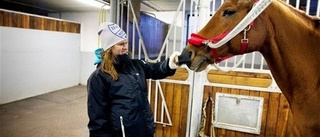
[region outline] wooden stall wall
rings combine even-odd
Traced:
[[[290,137],[292,136],[290,132],[292,125],[291,117],[288,103],[286,99],[283,94],[275,92],[258,91],[238,89],[232,88],[225,88],[209,86],[205,86],[203,99],[206,100],[210,96],[214,99],[217,92],[230,94],[260,97],[264,98],[263,110],[262,115],[261,130],[259,135],[218,128],[215,128],[215,136],[218,137]],[[241,85],[248,85],[260,87],[267,87],[271,82],[271,78],[266,74],[249,73],[237,72],[220,72],[215,70],[211,70],[208,74],[208,80],[211,82],[228,84]]]
[[[80,24],[67,21],[50,18],[46,18],[46,17],[28,14],[26,14],[4,10],[0,10],[0,26],[11,27],[23,28],[30,29],[45,30],[52,31],[65,32],[76,33],[80,33]]]
[[[165,126],[161,124],[156,124],[156,132],[155,137],[186,137],[187,125],[187,121],[189,95],[190,87],[189,85],[181,84],[166,82],[161,82],[161,88],[162,88],[165,99],[172,122],[172,126]],[[175,75],[167,78],[170,79],[185,81],[188,77],[188,73],[187,70],[183,69],[178,69]],[[155,83],[153,80],[151,88],[152,89],[151,93],[151,100],[150,104],[152,107],[154,113],[155,106],[154,108],[155,102]],[[161,108],[162,100],[159,95],[157,99],[158,100],[157,107],[158,109]],[[161,119],[161,111],[158,111],[157,115],[157,119]],[[163,121],[168,122],[167,116]]]
[[[203,104],[209,96],[209,94],[214,101],[216,92],[240,95],[262,97],[264,98],[261,127],[260,134],[253,134],[218,128],[215,128],[215,137],[292,137],[290,131],[292,127],[291,115],[288,103],[283,94],[276,92],[256,91],[231,88],[225,88],[210,86],[204,86]],[[165,126],[158,124],[156,126],[156,133],[155,137],[186,137],[187,123],[188,101],[190,85],[187,85],[161,82],[161,86],[169,109],[169,112],[172,117],[173,126]],[[235,72],[223,72],[212,70],[208,74],[208,81],[210,82],[228,84],[264,87],[267,87],[271,82],[271,77],[267,74]],[[187,79],[189,72],[183,69],[178,69],[175,75],[168,79],[182,80],[183,81]],[[153,81],[152,88],[151,106],[154,107],[155,84]],[[156,116],[160,117],[160,111]],[[209,131],[205,132],[209,135]],[[208,118],[207,121],[211,121]]]

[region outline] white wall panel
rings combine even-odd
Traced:
[[[89,52],[93,52],[94,50],[98,48],[98,35],[97,31],[99,26],[99,17],[101,18],[99,14],[99,12],[65,12],[60,14],[61,19],[70,20],[81,23],[81,51]],[[105,21],[110,21],[109,18],[109,10],[107,10],[106,17],[107,20]],[[54,17],[58,15],[52,14],[48,15],[52,17]]]
[[[0,27],[0,33],[2,33],[0,38],[1,42],[1,79],[0,104],[6,103],[34,96],[69,87],[79,84],[80,74],[80,34],[37,30],[5,27]]]
[[[81,52],[81,71],[80,84],[83,85],[87,85],[87,81],[92,72],[96,69],[96,65],[94,65],[94,62],[96,58],[94,53],[92,52]]]

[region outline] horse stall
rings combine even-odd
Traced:
[[[287,100],[279,88],[273,77],[265,60],[259,52],[255,52],[233,57],[217,64],[210,65],[201,72],[195,72],[184,65],[179,68],[174,76],[161,80],[150,80],[147,84],[149,88],[149,100],[154,112],[156,127],[156,137],[193,137],[197,136],[204,137],[287,137],[296,136],[292,133],[293,127],[292,114]],[[182,51],[186,44],[192,32],[196,32],[206,24],[223,2],[219,0],[203,1],[191,1],[191,3],[182,0],[173,21],[168,27],[168,33],[163,42],[161,49],[157,49],[159,54],[158,58],[154,59],[149,58],[147,51],[149,50],[141,38],[144,34],[138,29],[135,15],[133,13],[133,21],[124,22],[124,26],[131,26],[136,35],[129,34],[129,37],[140,37],[139,42],[131,48],[137,57],[143,58],[151,62],[156,62],[168,57],[174,51]],[[299,1],[290,1],[285,1],[295,7],[306,11],[306,13],[319,17],[320,7],[319,2],[307,0],[303,3]],[[185,11],[185,5],[190,6],[191,11]],[[153,32],[163,31],[152,27]],[[130,12],[130,1],[127,2]],[[178,20],[182,21],[179,25]]]
[[[51,18],[2,9],[0,11],[0,35],[1,68],[0,79],[1,83],[0,98],[0,104],[3,104],[43,94],[62,89],[79,84],[80,64],[80,24],[78,23],[65,20]]]
[[[242,55],[235,56],[216,64],[210,64],[202,71],[196,72],[186,65],[182,65],[173,76],[160,80],[148,80],[148,98],[153,110],[156,127],[155,137],[290,137],[295,136],[292,132],[294,124],[289,104],[285,96],[279,88],[266,61],[258,51]],[[80,23],[50,18],[5,10],[0,10],[0,52],[1,68],[0,73],[1,79],[0,104],[6,103],[50,92],[79,84],[79,77],[81,65],[80,40]],[[150,62],[156,62],[166,59],[175,51],[183,52],[193,32],[197,33],[211,18],[225,0],[181,0],[171,24],[167,24],[145,13],[140,13],[138,17],[130,0],[121,0],[119,5],[121,10],[116,22],[127,32],[130,45],[129,49],[134,58],[143,59]],[[320,17],[320,5],[319,0],[285,0],[290,4],[305,11],[309,14]],[[188,5],[190,11],[185,10]],[[25,78],[33,78],[32,80]]]

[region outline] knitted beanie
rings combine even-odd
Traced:
[[[100,40],[101,48],[103,48],[105,50],[109,49],[111,47],[117,43],[127,39],[127,36],[125,32],[116,24],[112,22],[105,22],[101,24],[100,25],[98,31],[99,37],[100,35]]]

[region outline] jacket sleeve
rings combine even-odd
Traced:
[[[108,112],[108,102],[107,95],[106,95],[109,88],[108,83],[105,82],[101,76],[100,77],[96,70],[89,78],[87,82],[87,90],[88,94],[87,107],[87,111],[89,119],[88,127],[89,129],[90,137],[112,137],[112,134],[110,126],[108,119],[108,114],[105,112]]]
[[[141,62],[145,72],[146,76],[147,79],[151,78],[152,79],[162,79],[167,77],[170,76],[174,75],[176,71],[176,69],[170,69],[169,64],[169,58],[165,60],[157,63],[149,63],[142,61]]]

